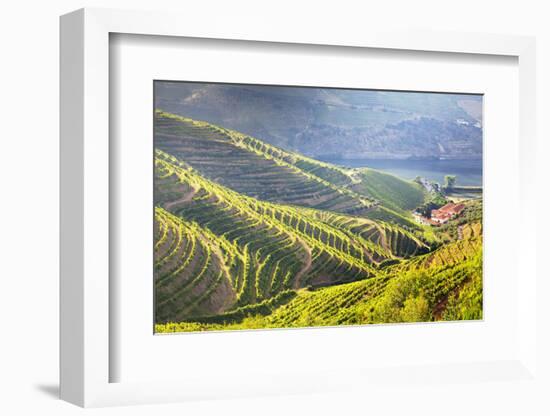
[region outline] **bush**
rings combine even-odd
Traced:
[[[425,297],[424,290],[428,285],[430,277],[423,271],[412,271],[403,276],[391,281],[388,285],[385,292],[377,303],[372,311],[371,319],[373,323],[408,322],[428,321],[431,320],[431,306]]]

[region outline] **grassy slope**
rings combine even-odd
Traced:
[[[244,134],[207,123],[157,111],[155,125],[155,143],[156,147],[183,160],[207,178],[213,180],[238,192],[261,200],[329,210],[358,215],[367,212],[372,203],[368,197],[357,193],[349,189],[353,182],[352,178],[343,170],[327,164],[323,164],[274,147]]]
[[[180,299],[178,320],[213,314],[223,317],[228,313],[238,321],[222,329],[290,326],[348,324],[437,319],[461,319],[480,315],[480,252],[470,240],[456,243],[455,249],[437,251],[439,258],[422,256],[382,271],[377,266],[387,260],[421,254],[425,247],[409,230],[416,232],[423,229],[411,221],[407,211],[424,198],[423,191],[413,183],[370,169],[354,172],[287,152],[245,135],[205,123],[157,112],[156,140],[160,137],[160,147],[185,159],[188,164],[166,153],[158,152],[155,198],[158,204],[198,230],[197,239],[210,248],[214,271],[227,267],[223,292],[231,301],[225,304],[219,300],[197,301],[200,290],[195,290],[194,296]],[[158,331],[220,329],[217,324],[185,323],[180,325],[158,326]],[[320,286],[364,278],[370,279],[311,291],[302,288],[310,284]],[[394,285],[417,288],[393,300]],[[177,277],[183,282],[197,277],[197,273],[184,273]],[[447,288],[442,292],[427,291],[434,285]],[[462,262],[456,264],[449,260],[453,255]]]
[[[195,170],[173,156],[157,150],[155,174],[155,199],[158,205],[156,217],[162,217],[156,234],[157,242],[165,238],[160,226],[170,220],[172,229],[194,230],[196,239],[204,248],[190,252],[200,256],[203,267],[198,267],[193,261],[189,267],[178,267],[189,254],[189,238],[181,237],[171,245],[156,253],[157,264],[167,263],[172,267],[159,269],[159,281],[182,295],[161,306],[165,309],[157,310],[159,321],[184,318],[217,312],[262,302],[286,290],[312,285],[317,286],[362,279],[376,275],[379,264],[386,260],[417,254],[426,250],[424,244],[409,232],[388,224],[378,224],[370,220],[322,211],[259,201],[233,191],[203,177]],[[231,288],[223,287],[217,292],[209,292],[214,298],[217,293],[225,293],[233,302],[212,301],[202,294],[208,286],[188,283],[220,279],[216,272],[223,271],[224,279],[231,282]],[[194,291],[185,288],[197,286]],[[217,268],[211,265],[217,261]]]
[[[312,291],[304,290],[298,291],[297,296],[278,308],[267,309],[262,313],[243,314],[236,319],[232,316],[221,316],[214,319],[191,322],[170,323],[156,326],[158,332],[202,331],[227,329],[232,330],[243,329],[368,324],[399,322],[420,322],[442,320],[482,319],[482,256],[481,237],[471,237],[466,250],[462,241],[441,248],[434,253],[426,255],[422,266],[417,262],[411,263],[409,267],[399,266],[372,279]],[[430,258],[446,259],[446,261],[429,261]]]
[[[220,313],[235,301],[236,294],[231,284],[230,270],[225,265],[225,260],[219,244],[207,233],[194,223],[185,222],[161,208],[155,207],[155,309],[156,321],[162,321],[182,317]]]
[[[346,169],[281,149],[244,134],[207,123],[163,112],[156,111],[155,142],[158,148],[183,159],[208,178],[216,180],[237,191],[264,200],[286,203],[370,217],[377,220],[387,221],[413,228],[420,229],[407,212],[424,203],[425,195],[422,187],[413,182],[400,179],[395,176],[371,169]]]
[[[433,240],[433,237],[428,230],[415,222],[412,217],[411,211],[424,203],[429,197],[422,186],[412,181],[404,180],[394,175],[368,168],[361,168],[354,174],[358,179],[357,183],[353,185],[352,189],[356,192],[374,199],[378,203],[377,207],[369,211],[365,216],[376,221],[382,221],[402,226],[415,231],[420,235],[422,235],[428,240]]]
[[[466,206],[464,212],[458,217],[435,229],[435,233],[439,241],[448,242],[456,240],[459,236],[458,234],[459,227],[463,227],[469,224],[482,223],[482,199],[477,200],[472,200],[464,202],[465,206]],[[462,230],[466,232],[466,229]]]
[[[395,211],[410,211],[422,204],[425,199],[425,194],[421,185],[413,182],[404,180],[390,174],[385,173],[368,168],[360,169],[359,175],[362,180],[353,188],[356,192],[369,195],[379,201],[384,206]]]

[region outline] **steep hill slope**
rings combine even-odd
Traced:
[[[413,221],[408,211],[423,203],[426,196],[424,190],[417,184],[371,169],[347,169],[308,158],[296,153],[286,151],[244,134],[207,123],[157,111],[155,123],[155,143],[158,148],[183,160],[207,178],[246,195],[262,200],[327,210],[391,222],[412,228],[421,229]]]
[[[156,232],[155,255],[155,286],[156,294],[155,299],[156,321],[161,322],[168,319],[217,314],[222,312],[234,303],[236,294],[231,284],[230,270],[225,266],[225,260],[220,248],[211,237],[195,223],[189,223],[178,218],[158,206],[155,210],[155,228]]]
[[[398,211],[410,211],[423,204],[426,197],[425,192],[422,186],[414,182],[407,181],[390,174],[384,173],[373,169],[363,168],[356,173],[358,180],[352,187],[353,190],[362,195],[368,195],[377,200],[384,206],[390,209]]]
[[[176,323],[157,325],[158,332],[170,332],[227,329],[242,329],[347,325],[400,322],[422,322],[440,320],[482,319],[482,244],[480,236],[472,234],[471,238],[444,246],[433,253],[425,255],[420,261],[413,260],[391,268],[371,279],[314,290],[301,290],[282,305],[267,305],[261,309],[243,311],[239,314],[224,314]]]
[[[359,215],[366,212],[373,203],[366,197],[346,188],[354,182],[343,170],[288,153],[245,135],[203,122],[193,120],[157,111],[155,123],[155,144],[157,148],[177,157],[196,169],[203,176],[243,194],[262,200],[331,210]]]
[[[387,260],[406,257],[426,251],[427,247],[411,233],[389,224],[379,224],[367,219],[311,209],[260,201],[238,193],[204,177],[189,165],[158,149],[155,164],[155,196],[158,226],[156,258],[160,296],[166,286],[167,293],[174,289],[179,294],[157,304],[157,321],[164,321],[169,315],[172,320],[212,314],[268,300],[287,290],[310,286],[322,286],[352,281],[376,276],[380,264]],[[202,260],[200,268],[192,258],[197,256]],[[198,285],[209,280],[211,284]]]

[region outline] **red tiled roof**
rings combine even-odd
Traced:
[[[455,214],[459,214],[465,207],[464,204],[459,204],[449,203],[439,209],[436,210],[432,210],[432,217],[446,217],[451,216]]]
[[[442,220],[448,219],[452,217],[453,215],[453,213],[446,212],[442,212],[434,210],[431,214],[431,218]]]
[[[464,209],[464,204],[459,204],[449,203],[439,209],[439,211],[447,212],[452,213],[458,213]]]
[[[463,209],[464,211],[465,205],[463,204],[457,204],[458,205],[455,205],[454,210],[456,213],[460,213]]]
[[[464,204],[459,204],[449,203],[439,209],[435,209],[431,211],[430,216],[432,218],[428,218],[418,215],[420,220],[432,225],[439,225],[451,219],[455,216],[461,213],[465,206]]]

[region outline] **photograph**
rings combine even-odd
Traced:
[[[153,216],[154,333],[269,329],[453,321],[483,320],[483,94],[467,93],[241,84],[155,80],[153,84],[154,203]]]
[[[21,0],[2,4],[2,129],[2,263],[4,335],[0,359],[3,381],[0,415],[83,416],[82,409],[94,409],[91,416],[148,416],[157,409],[164,416],[325,416],[361,414],[423,416],[550,416],[550,306],[550,281],[544,256],[550,251],[550,221],[546,220],[550,151],[550,42],[547,2],[466,1],[450,7],[434,0],[369,2],[225,1]]]

